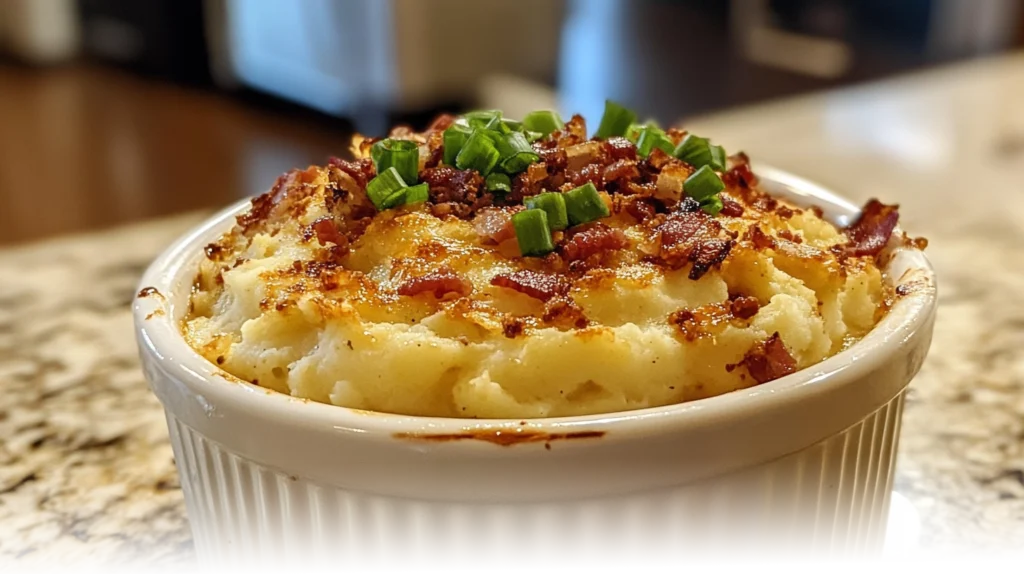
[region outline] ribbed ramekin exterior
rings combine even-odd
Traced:
[[[597,561],[644,554],[654,560],[671,560],[744,548],[775,552],[848,556],[878,553],[884,539],[903,404],[903,393],[847,430],[784,458],[707,480],[657,490],[593,499],[490,504],[421,500],[350,491],[288,474],[287,469],[272,469],[241,457],[198,433],[168,414],[168,424],[198,552],[203,562],[232,565],[281,560],[292,564],[327,561],[333,564],[430,560],[439,557],[499,556],[518,557],[587,556]]]

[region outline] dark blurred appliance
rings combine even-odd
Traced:
[[[210,68],[204,26],[204,0],[79,0],[83,48],[87,56],[140,73],[186,84],[210,84]]]

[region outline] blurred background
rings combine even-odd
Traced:
[[[280,171],[345,154],[352,130],[379,135],[394,121],[422,127],[439,111],[496,106],[512,116],[547,106],[597,119],[607,96],[667,125],[728,108],[864,82],[950,62],[1015,50],[1024,45],[1024,1],[1005,0],[294,0],[0,0],[0,245],[214,206],[266,189]]]

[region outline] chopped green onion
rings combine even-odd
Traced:
[[[532,152],[519,152],[514,155],[507,158],[501,162],[500,167],[503,172],[510,174],[516,174],[526,170],[528,166],[540,160],[539,154]]]
[[[724,171],[726,168],[726,155],[724,147],[720,146],[710,146],[711,159],[710,166],[717,171]]]
[[[457,155],[455,164],[458,169],[473,169],[485,176],[490,173],[500,159],[500,154],[492,139],[485,130],[478,129],[474,131]]]
[[[625,135],[630,125],[634,123],[636,119],[636,114],[632,111],[610,100],[606,100],[604,113],[601,120],[599,127],[594,137],[600,139],[606,139],[613,136],[621,136]]]
[[[405,191],[405,197],[404,204],[407,205],[415,204],[425,202],[429,197],[429,185],[424,181],[423,183],[408,187]]]
[[[459,153],[472,133],[472,129],[466,126],[458,124],[453,124],[443,133],[443,162],[448,165],[454,166]]]
[[[639,137],[645,126],[641,124],[633,123],[627,128],[624,137],[633,143],[636,144]]]
[[[500,115],[496,115],[485,125],[483,129],[493,131],[503,135],[512,133],[512,131],[508,124],[504,121]]]
[[[464,116],[468,126],[475,128],[485,128],[496,118],[500,120],[502,116],[502,112],[499,110],[479,110],[475,111],[467,112]]]
[[[521,253],[524,256],[543,256],[553,251],[554,247],[545,211],[540,209],[528,209],[514,214],[512,220]]]
[[[711,196],[711,197],[700,202],[700,207],[707,213],[712,216],[716,216],[723,208],[723,203],[720,196],[716,194]]]
[[[522,122],[514,120],[505,119],[503,121],[506,128],[510,131],[516,132],[520,132],[524,131],[524,128]]]
[[[677,158],[695,167],[699,168],[709,164],[711,160],[711,155],[709,143],[707,139],[699,137],[693,134],[688,134],[678,146],[674,150],[673,155]]]
[[[524,133],[528,142],[533,143],[545,137],[544,133],[534,131],[526,130]]]
[[[371,157],[375,164],[377,173],[382,173],[393,166],[407,184],[418,182],[419,160],[419,154],[418,145],[412,141],[387,138],[373,144],[371,148]]]
[[[708,166],[717,171],[724,171],[726,166],[725,149],[721,146],[712,146],[708,139],[689,134],[674,150],[673,155],[679,159],[697,168]]]
[[[523,119],[522,124],[526,130],[538,132],[545,137],[555,131],[559,131],[563,129],[564,123],[560,117],[556,112],[549,110],[541,110],[529,113]]]
[[[386,204],[393,194],[400,192],[407,187],[401,176],[395,167],[390,167],[378,175],[368,182],[366,189],[367,194],[372,203],[380,210],[387,209]]]
[[[698,170],[685,180],[683,188],[686,194],[699,201],[703,201],[717,194],[725,187],[723,182],[710,166],[705,165]]]
[[[495,145],[499,152],[502,160],[521,152],[533,152],[533,148],[527,140],[525,134],[518,132],[511,132],[495,139]]]
[[[534,152],[524,133],[514,132],[501,136],[493,132],[488,132],[491,134],[500,158],[499,163],[501,170],[510,175],[514,175],[524,170],[531,164],[540,160],[539,155]]]
[[[642,129],[636,143],[638,156],[647,158],[653,149],[660,149],[669,155],[673,154],[675,147],[664,131],[659,128],[653,126],[649,126]]]
[[[565,199],[562,193],[556,192],[549,192],[526,198],[524,202],[525,206],[529,209],[541,209],[547,214],[547,220],[551,230],[562,230],[568,228],[568,218]]]
[[[569,223],[574,226],[610,216],[609,210],[593,183],[588,183],[565,193],[564,197]]]
[[[485,184],[488,191],[500,193],[509,193],[511,190],[511,181],[508,175],[501,173],[492,173],[486,177]]]

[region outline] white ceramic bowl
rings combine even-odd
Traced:
[[[207,563],[281,559],[290,562],[416,561],[494,558],[550,560],[565,556],[576,564],[674,560],[729,550],[845,554],[879,551],[884,535],[905,389],[925,358],[931,337],[936,301],[934,273],[921,251],[897,249],[886,271],[891,281],[912,286],[871,333],[848,350],[810,368],[760,386],[694,402],[614,414],[531,420],[475,420],[414,417],[366,412],[296,399],[235,380],[189,348],[178,331],[204,245],[229,228],[246,201],[227,209],[175,243],[146,271],[133,309],[145,377],[164,406],[198,552]],[[817,204],[833,220],[845,224],[858,212],[853,204],[806,181],[764,167],[757,170],[768,189],[801,204]]]

